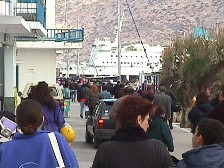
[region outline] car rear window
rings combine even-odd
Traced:
[[[109,115],[109,113],[111,110],[114,102],[104,102],[104,115],[107,116]]]

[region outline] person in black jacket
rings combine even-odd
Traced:
[[[85,107],[88,107],[84,104],[87,104],[89,102],[90,96],[90,88],[88,87],[88,83],[82,83],[84,84],[80,86],[77,91],[77,100],[80,104],[80,116],[82,119],[85,113],[85,109],[86,111]]]
[[[208,119],[209,118],[221,121],[224,125],[224,87],[220,93],[219,91],[219,98],[217,98],[219,101],[220,99],[220,101],[208,115]]]
[[[167,90],[165,93],[165,94],[170,96],[172,100],[171,101],[171,115],[169,121],[169,125],[170,129],[173,129],[173,125],[171,124],[173,124],[173,120],[174,106],[177,100],[176,96],[175,95],[172,90]]]
[[[122,101],[118,109],[117,120],[119,120],[121,127],[117,131],[115,135],[111,140],[100,145],[96,153],[93,163],[92,168],[172,168],[172,163],[171,156],[163,143],[157,140],[149,139],[148,135],[146,132],[149,126],[149,123],[151,119],[151,116],[154,112],[153,104],[146,100],[133,95],[129,95]]]
[[[191,132],[194,133],[195,133],[195,129],[197,126],[199,121],[204,118],[207,118],[208,114],[213,110],[213,108],[209,102],[208,95],[204,92],[199,93],[196,97],[196,104],[191,110],[188,114],[188,118],[192,125],[192,129]]]

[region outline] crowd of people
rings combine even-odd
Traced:
[[[202,157],[206,156],[206,151],[210,151],[215,146],[220,154],[223,154],[223,136],[216,136],[223,133],[223,114],[219,115],[223,111],[224,89],[212,100],[210,102],[207,93],[199,93],[196,97],[196,102],[188,114],[188,118],[191,123],[193,136],[192,139],[192,143],[193,149],[183,154],[183,160],[172,159],[174,163],[170,162],[171,157],[169,153],[175,150],[171,131],[173,128],[173,114],[175,111],[176,107],[174,107],[177,100],[176,96],[171,89],[167,89],[164,85],[160,85],[157,91],[153,90],[151,84],[134,91],[134,88],[129,85],[126,86],[118,81],[116,85],[112,86],[110,82],[101,86],[98,84],[93,82],[91,86],[86,82],[79,84],[77,91],[77,101],[80,102],[81,109],[80,114],[82,118],[86,110],[81,106],[89,106],[90,115],[92,114],[95,104],[99,99],[106,98],[113,98],[117,99],[114,104],[109,114],[109,118],[116,125],[116,135],[112,138],[110,142],[105,143],[99,147],[93,163],[93,167],[140,167],[136,165],[146,165],[141,167],[163,167],[199,167],[197,166],[205,167],[212,164],[209,159],[205,164],[201,159],[201,163],[194,163],[192,157]],[[168,156],[159,156],[165,160],[165,162],[154,163],[151,159],[144,160],[145,157],[141,158],[138,158],[139,152],[146,153],[148,151],[140,150],[139,149],[144,147],[149,141],[151,145],[147,145],[150,151],[155,151],[150,147],[154,143],[154,139],[162,143],[168,152]],[[148,110],[149,115],[141,114],[140,100],[152,105]],[[223,162],[217,157],[217,167],[220,167],[224,166]],[[135,162],[131,165],[122,163],[121,159],[127,163],[134,159]],[[209,136],[213,136],[215,140],[207,142]],[[132,147],[134,142],[138,147],[138,150]],[[216,127],[220,127],[217,134],[214,132]],[[135,153],[135,158],[129,157],[131,153]],[[115,155],[121,148],[123,152]],[[145,126],[142,124],[145,119],[148,123],[144,122]],[[137,136],[136,138],[132,137],[133,135]],[[152,153],[158,157],[156,153]],[[153,158],[152,156],[145,158]],[[198,139],[202,139],[199,142]],[[136,105],[135,101],[138,102]],[[126,155],[129,156],[127,159]],[[205,129],[205,124],[207,128]]]
[[[109,113],[109,118],[116,128],[115,136],[109,141],[102,144],[97,150],[93,163],[92,168],[172,168],[170,167],[182,168],[211,167],[220,168],[224,168],[224,161],[222,158],[224,155],[224,103],[224,88],[220,89],[214,99],[210,101],[206,93],[199,93],[196,97],[196,101],[188,115],[189,120],[192,124],[192,145],[193,149],[183,153],[183,159],[179,160],[171,155],[175,149],[172,136],[173,122],[172,118],[175,111],[173,105],[177,99],[174,93],[163,85],[159,86],[158,91],[154,91],[151,85],[148,85],[144,88],[136,90],[130,85],[126,86],[118,81],[114,86],[109,82],[101,86],[94,82],[90,85],[87,81],[83,80],[76,83],[65,81],[62,88],[64,98],[80,102],[80,117],[83,118],[87,107],[89,108],[89,115],[91,115],[98,100],[114,98],[117,99],[113,105],[112,109]],[[75,155],[68,143],[60,133],[61,128],[66,124],[59,106],[58,102],[54,100],[46,82],[40,82],[33,89],[32,95],[28,99],[21,102],[16,111],[16,122],[19,129],[11,141],[4,143],[0,146],[0,167],[22,167],[27,166],[32,167],[70,167],[75,168],[79,166]],[[9,157],[14,162],[8,162]]]

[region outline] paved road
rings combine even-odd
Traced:
[[[81,119],[79,116],[79,110],[80,108],[78,103],[72,101],[71,106],[71,110],[70,117],[65,120],[76,130],[77,134],[77,135],[76,139],[72,145],[72,147],[75,153],[80,166],[80,168],[90,168],[94,159],[94,158],[96,151],[93,146],[92,144],[86,144],[85,141],[85,119]],[[190,149],[191,149],[191,140],[192,134],[189,133],[189,129],[183,129],[179,127],[179,124],[175,124],[172,133],[173,136],[175,149],[173,153],[170,153],[173,155],[180,159],[181,159],[181,154],[186,151]]]

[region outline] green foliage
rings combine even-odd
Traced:
[[[224,80],[224,78],[219,74],[223,74],[222,69],[224,69],[224,32],[220,31],[218,35],[217,34],[213,35],[213,39],[194,38],[193,36],[189,36],[184,39],[176,39],[172,46],[166,49],[164,53],[162,74],[161,76],[163,81],[169,81],[171,84],[175,81],[182,81],[180,87],[175,89],[180,97],[183,96],[182,101],[191,102],[183,97],[190,96],[185,94],[194,94],[200,91],[205,91],[207,87],[217,80]],[[187,91],[183,91],[184,88]]]

